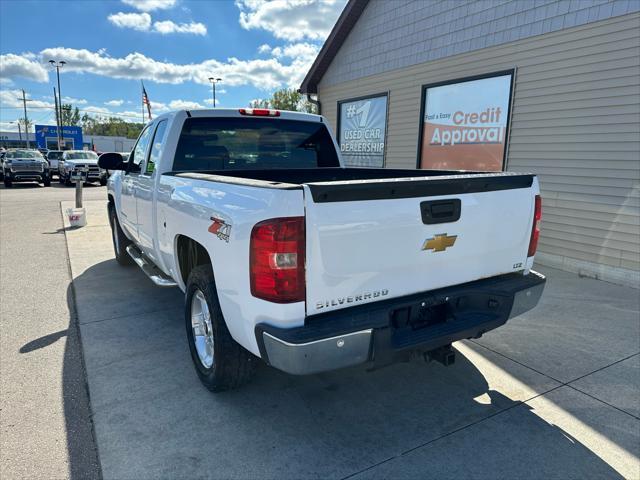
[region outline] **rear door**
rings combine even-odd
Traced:
[[[312,314],[374,301],[417,293],[525,269],[537,183],[532,175],[491,174],[474,176],[432,177],[410,180],[404,179],[318,183],[304,185],[306,216],[306,256],[307,312]]]

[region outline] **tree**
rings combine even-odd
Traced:
[[[72,104],[63,104],[62,107],[61,126],[78,126],[80,123],[80,118],[81,120],[80,113],[78,107],[73,108]]]
[[[127,122],[117,117],[97,118],[84,114],[80,120],[83,128],[83,133],[90,135],[121,136],[134,139],[138,137],[144,125],[140,123]]]
[[[290,88],[285,88],[274,91],[270,99],[261,99],[253,100],[250,104],[250,108],[270,108],[280,110],[284,110],[297,111],[311,113],[316,113],[316,106],[305,98],[296,89]]]

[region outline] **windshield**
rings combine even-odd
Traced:
[[[64,152],[58,151],[52,151],[48,153],[47,158],[50,159],[59,159],[62,157],[63,153]]]
[[[97,160],[97,154],[93,152],[88,151],[85,151],[81,152],[75,152],[67,153],[66,158],[72,160],[82,159],[82,160],[86,159]]]
[[[233,169],[261,169],[339,167],[339,161],[332,140],[324,123],[293,120],[257,118],[190,118],[185,121],[177,147],[173,169],[177,171],[199,171]]]
[[[21,150],[11,151],[6,153],[6,159],[18,159],[22,158],[31,159],[43,159],[42,155],[37,151]]]

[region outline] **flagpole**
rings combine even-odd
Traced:
[[[145,116],[144,111],[145,107],[144,102],[144,88],[142,80],[141,82],[141,86],[142,92],[141,90],[141,94],[142,118],[142,123],[144,126],[145,122]]]

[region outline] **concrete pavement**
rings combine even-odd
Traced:
[[[460,356],[453,367],[413,362],[370,372],[361,367],[306,377],[292,377],[262,365],[253,383],[238,391],[213,396],[199,384],[191,363],[185,338],[181,291],[158,289],[137,269],[119,267],[113,257],[104,201],[88,202],[90,227],[66,232],[100,459],[105,478],[392,478],[456,477],[467,478],[621,478],[640,478],[640,429],[639,408],[640,308],[637,291],[542,267],[550,279],[540,307],[477,341],[456,343]]]
[[[56,183],[49,189],[32,184],[15,184],[10,190],[0,186],[0,479],[100,478],[100,470],[92,434],[89,404],[77,326],[73,310],[73,296],[70,289],[71,280],[59,201],[75,198],[73,189],[62,187]],[[86,187],[85,198],[105,198],[105,188]]]

